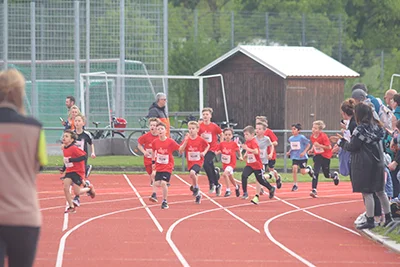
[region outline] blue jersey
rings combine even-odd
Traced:
[[[305,137],[304,135],[300,134],[296,136],[292,136],[289,138],[290,148],[290,157],[291,159],[300,160],[308,159],[307,153],[306,152],[302,158],[300,155],[305,149],[308,144],[310,144],[310,140]]]

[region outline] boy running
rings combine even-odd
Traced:
[[[201,199],[201,195],[200,190],[198,184],[198,175],[203,164],[205,156],[210,146],[204,139],[198,136],[199,126],[198,122],[194,121],[190,121],[188,124],[188,128],[189,132],[186,136],[182,144],[179,149],[180,154],[184,151],[186,152],[186,156],[188,168],[192,182],[190,189],[195,197],[195,202],[200,205]]]
[[[321,167],[325,178],[332,178],[335,185],[339,185],[339,176],[337,172],[330,173],[330,160],[332,156],[332,147],[329,139],[327,135],[322,131],[325,127],[324,121],[319,120],[313,122],[312,130],[312,134],[310,138],[312,144],[312,148],[308,152],[308,154],[314,154],[313,160],[314,162],[314,173],[312,181],[312,190],[310,193],[310,197],[317,198],[317,190],[318,178]]]
[[[307,165],[307,158],[308,160],[307,152],[310,147],[310,141],[304,135],[300,134],[300,130],[302,129],[301,124],[297,123],[292,125],[292,135],[293,136],[289,137],[290,149],[287,154],[292,160],[292,172],[293,176],[294,184],[291,191],[298,191],[297,180],[297,172],[299,167],[302,175],[308,173],[312,179],[315,175],[311,166]]]
[[[210,144],[210,148],[204,158],[204,163],[203,167],[207,175],[210,185],[210,189],[209,193],[213,193],[216,192],[216,195],[220,195],[221,191],[221,184],[218,183],[219,177],[219,169],[215,168],[214,164],[215,152],[218,147],[218,137],[222,132],[221,128],[216,124],[211,121],[213,109],[208,107],[202,110],[202,117],[203,121],[199,127],[199,135]]]
[[[242,149],[246,150],[245,158],[246,156],[246,162],[247,162],[242,174],[243,199],[248,199],[247,186],[247,180],[250,175],[254,173],[258,183],[266,187],[269,191],[269,197],[271,200],[274,196],[275,191],[275,187],[271,186],[269,182],[264,178],[263,173],[263,165],[260,158],[260,150],[256,140],[254,137],[255,132],[254,127],[250,126],[246,126],[243,131],[246,142],[242,145]],[[255,192],[257,193],[255,197],[251,202],[258,205],[259,192]]]
[[[75,144],[77,137],[75,133],[70,130],[66,130],[63,135],[63,143],[64,167],[62,172],[66,172],[63,180],[64,188],[64,193],[69,206],[65,213],[75,213],[76,211],[72,199],[69,189],[72,185],[75,195],[80,195],[88,192],[93,199],[95,197],[95,193],[94,188],[92,184],[85,188],[81,188],[82,182],[82,178],[85,174],[85,166],[84,162],[87,157],[86,152],[78,148]]]
[[[267,172],[269,159],[272,158],[274,150],[275,150],[272,142],[269,137],[268,137],[264,135],[267,125],[264,123],[258,122],[260,123],[256,123],[256,136],[255,138],[259,146],[260,150],[260,157],[263,164],[266,178],[271,178],[275,176],[275,172],[269,171],[271,172]],[[278,189],[280,189],[282,185],[280,176],[278,174],[278,178],[276,178],[276,184]]]
[[[233,135],[233,130],[230,128],[225,128],[223,131],[223,135],[224,141],[219,143],[218,151],[215,153],[221,154],[221,159],[223,170],[222,176],[226,183],[226,191],[224,197],[229,197],[231,194],[229,183],[229,180],[235,188],[236,197],[240,197],[240,186],[236,182],[233,176],[234,169],[236,168],[236,158],[237,152],[240,156],[239,160],[243,160],[242,156],[240,152],[240,147],[236,142],[232,141]]]
[[[166,136],[167,131],[164,123],[160,122],[157,124],[158,138],[152,142],[152,156],[153,154],[152,163],[155,166],[152,168],[156,170],[155,177],[155,181],[153,184],[153,192],[149,199],[153,202],[158,202],[156,193],[157,191],[157,186],[162,188],[163,199],[161,207],[163,209],[168,209],[169,207],[167,202],[168,192],[168,188],[167,184],[169,183],[172,171],[174,167],[174,158],[172,154],[174,151],[179,150],[179,145],[172,139]]]
[[[138,138],[138,144],[137,146],[139,150],[143,153],[144,161],[144,165],[147,173],[148,173],[150,180],[150,185],[152,186],[154,182],[154,176],[155,174],[152,167],[152,157],[153,159],[152,150],[152,142],[156,139],[158,138],[157,124],[161,121],[160,120],[156,118],[150,118],[148,119],[149,125],[149,132],[143,135]]]
[[[77,134],[77,138],[75,144],[76,146],[82,150],[88,155],[88,145],[92,146],[91,147],[91,158],[96,158],[94,146],[91,134],[83,129],[83,127],[85,124],[85,117],[81,114],[77,114],[74,121],[75,128],[74,132]],[[86,179],[88,178],[90,174],[92,169],[92,165],[88,165],[87,162],[87,158],[86,156],[85,163],[85,182],[84,186],[87,186],[91,183]],[[75,195],[73,202],[76,206],[80,207],[80,197],[79,195]]]

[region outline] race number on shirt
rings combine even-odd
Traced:
[[[169,162],[169,155],[165,155],[157,153],[157,158],[156,162],[160,164],[168,164]]]
[[[314,150],[316,154],[319,154],[324,152],[324,149],[319,147],[317,148],[318,147],[314,147]]]
[[[300,142],[298,141],[294,141],[296,142],[290,142],[291,150],[300,150],[301,146],[300,147]]]
[[[145,150],[149,153],[148,154],[147,158],[152,158],[153,150],[151,149],[147,149]]]
[[[267,158],[267,153],[266,149],[260,149],[260,158],[264,158],[262,159]]]
[[[222,154],[221,155],[221,162],[225,164],[230,164],[231,160],[231,156],[230,155]]]
[[[203,139],[209,143],[213,142],[212,141],[212,134],[210,133],[204,133],[201,135]]]
[[[191,161],[199,161],[201,159],[200,152],[188,152],[188,160]]]
[[[64,163],[65,167],[70,168],[68,167],[73,167],[73,163],[71,162],[69,162],[69,158],[71,157],[64,157]]]
[[[256,158],[254,154],[249,154],[251,153],[247,154],[247,163],[255,163],[256,162]]]

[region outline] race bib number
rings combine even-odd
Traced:
[[[153,150],[151,149],[147,149],[145,150],[149,153],[148,154],[147,158],[152,158],[153,152]]]
[[[209,143],[213,142],[212,141],[212,134],[210,133],[204,133],[201,135],[203,139]]]
[[[316,154],[320,154],[324,152],[324,149],[319,147],[317,148],[318,147],[314,147],[314,151]]]
[[[222,154],[221,157],[221,162],[225,164],[230,164],[231,160],[231,156],[229,155]]]
[[[191,161],[199,161],[201,159],[200,152],[188,152],[188,160]]]
[[[73,167],[73,163],[71,162],[69,162],[69,158],[71,157],[64,157],[64,163],[65,167],[70,168],[68,167]]]
[[[157,154],[157,158],[156,162],[160,164],[168,164],[169,162],[169,155]]]
[[[292,150],[300,150],[301,146],[300,147],[300,142],[298,141],[294,142],[292,142],[290,143],[291,149]]]
[[[254,154],[247,154],[247,163],[255,163],[256,162],[256,158]]]
[[[260,149],[260,158],[264,158],[262,159],[267,158],[267,153],[266,149]]]

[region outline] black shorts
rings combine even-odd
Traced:
[[[276,161],[277,160],[269,160],[268,163],[268,167],[272,169],[275,167]]]
[[[65,173],[65,178],[70,178],[74,184],[78,185],[78,186],[82,185],[82,179],[80,175],[75,172]]]
[[[167,172],[156,172],[155,177],[155,181],[164,181],[168,182],[170,181],[171,173]]]
[[[298,160],[294,159],[292,161],[292,167],[293,165],[297,165],[301,168],[299,169],[303,169],[307,168],[307,159]]]
[[[199,165],[195,164],[194,164],[189,171],[189,173],[192,169],[196,174],[200,174],[199,173],[201,169],[201,167]]]

